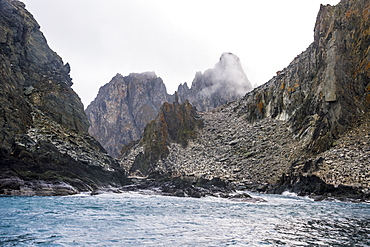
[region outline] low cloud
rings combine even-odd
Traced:
[[[231,53],[223,53],[218,62],[213,69],[206,70],[204,73],[205,84],[206,82],[208,84],[202,93],[207,94],[212,94],[216,92],[223,91],[223,93],[227,93],[239,96],[242,96],[253,89],[253,88],[244,71],[241,65],[239,58],[235,55]]]

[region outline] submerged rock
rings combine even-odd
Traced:
[[[233,195],[228,198],[229,199],[233,201],[240,202],[254,202],[252,203],[261,202],[268,202],[262,198],[257,197],[253,197],[248,194],[244,193],[238,193],[240,194]]]

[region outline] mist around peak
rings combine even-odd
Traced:
[[[187,99],[201,111],[206,111],[214,108],[243,96],[248,92],[252,90],[253,88],[244,71],[238,57],[232,53],[223,53],[214,68],[206,70],[205,73],[197,72],[193,81],[190,90],[186,84],[180,85],[178,89],[179,96],[182,102]]]
[[[240,62],[240,59],[235,55],[231,53],[223,53],[219,61],[214,68],[209,70],[205,71],[204,75],[207,80],[211,81],[212,85],[210,89],[209,88],[210,93],[220,90],[225,90],[230,93],[240,96],[242,96],[253,89],[253,88],[244,71]]]

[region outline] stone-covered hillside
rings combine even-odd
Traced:
[[[237,99],[243,96],[248,92],[252,90],[252,86],[247,77],[241,65],[239,58],[235,55],[231,53],[225,53],[220,57],[219,61],[214,68],[206,70],[203,74],[201,72],[197,72],[190,88],[188,87],[187,83],[179,85],[177,92],[179,96],[180,102],[185,102],[187,100],[196,107],[198,111],[206,111],[211,110],[226,103]]]
[[[69,75],[70,69],[55,52],[50,49],[45,38],[41,32],[40,27],[33,17],[25,8],[23,3],[13,0],[0,0],[0,58],[1,62],[0,77],[0,194],[44,195],[65,194],[72,194],[82,190],[92,190],[100,187],[125,184],[126,175],[115,160],[109,156],[95,139],[88,135],[88,122],[80,98],[71,88],[72,82]]]
[[[294,59],[289,66],[281,71],[267,83],[247,94],[241,99],[200,115],[203,120],[204,127],[197,130],[197,136],[184,147],[174,142],[168,145],[169,154],[153,165],[155,173],[170,176],[194,177],[210,179],[218,178],[238,188],[248,188],[262,191],[279,192],[289,189],[304,195],[347,196],[363,200],[370,199],[370,157],[368,152],[370,145],[370,113],[369,109],[370,73],[370,2],[363,0],[343,0],[336,6],[321,6],[315,26],[314,41],[305,51]],[[138,155],[140,145],[129,151],[123,161],[125,166],[130,166]]]

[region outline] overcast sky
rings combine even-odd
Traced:
[[[320,4],[337,4],[339,0],[219,0],[64,0],[23,0],[27,8],[37,20],[51,48],[60,55],[65,63],[69,62],[71,66],[71,76],[74,83],[73,88],[78,93],[86,107],[96,96],[100,87],[109,82],[113,76],[119,73],[125,76],[132,72],[154,71],[165,83],[169,93],[173,93],[179,84],[186,82],[190,85],[196,72],[214,67],[223,52],[232,52],[238,56],[249,79],[254,86],[263,84],[273,77],[275,73],[285,67],[313,41],[313,31]]]

